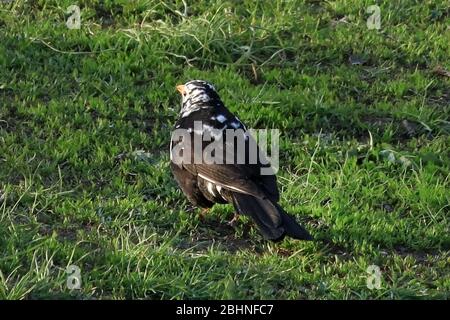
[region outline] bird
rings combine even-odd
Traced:
[[[172,135],[170,145],[170,167],[176,181],[184,194],[193,205],[202,209],[201,218],[215,204],[232,204],[236,212],[229,224],[234,225],[242,214],[253,220],[264,239],[277,242],[283,239],[287,236],[299,240],[312,240],[311,234],[279,205],[280,197],[275,173],[271,170],[262,175],[262,169],[271,169],[270,164],[255,142],[258,154],[256,161],[249,162],[250,144],[254,140],[244,123],[225,106],[212,83],[202,80],[192,80],[175,87],[181,95],[181,108]],[[221,161],[206,161],[204,152],[213,142],[217,142],[216,147],[210,154]],[[239,144],[234,142],[240,137],[244,147],[239,149]],[[230,138],[227,134],[229,130],[237,132]],[[225,161],[229,155],[232,161]]]

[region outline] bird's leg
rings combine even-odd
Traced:
[[[206,215],[209,210],[209,208],[202,208],[200,213],[199,214],[199,220],[203,222],[204,222]]]
[[[231,227],[235,227],[235,224],[236,226],[238,219],[239,221],[239,213],[235,212],[233,218],[228,222],[228,226],[229,224]]]

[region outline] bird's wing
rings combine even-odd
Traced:
[[[265,198],[267,196],[255,182],[242,171],[242,165],[224,164],[183,164],[183,167],[187,169],[191,173],[195,172],[197,176],[205,180],[213,183],[226,189],[236,192],[252,195],[259,198]]]
[[[261,175],[261,169],[271,165],[264,165],[258,160],[256,164],[240,163],[236,160],[239,155],[235,145],[226,140],[219,149],[216,149],[216,155],[219,151],[223,153],[223,163],[206,163],[203,161],[200,163],[184,163],[182,166],[192,174],[200,177],[205,180],[232,191],[251,195],[260,198],[269,198],[274,201],[278,201],[279,195],[275,175]],[[248,145],[245,146],[246,159],[248,159]],[[234,160],[230,163],[226,162],[227,157]],[[203,159],[204,153],[197,158]],[[192,155],[196,152],[192,147]],[[204,152],[204,147],[200,150]],[[199,133],[192,132],[194,135]],[[229,148],[230,145],[235,148]]]
[[[206,198],[203,194],[199,188],[197,181],[197,176],[188,171],[172,162],[171,165],[171,169],[176,180],[178,184],[191,203],[197,206],[205,208],[211,207],[214,204]]]
[[[247,130],[244,124],[236,117],[229,112],[226,108],[222,108],[221,111],[213,115],[204,111],[200,110],[194,119],[199,120],[206,126],[200,128],[196,127],[193,118],[184,118],[181,123],[181,127],[190,128],[190,138],[189,145],[187,141],[178,141],[174,144],[181,147],[185,150],[190,149],[189,159],[181,166],[195,176],[199,176],[204,179],[220,186],[234,191],[252,195],[259,197],[267,197],[274,201],[279,201],[279,195],[275,174],[265,175],[261,175],[261,169],[270,167],[264,156],[259,154],[259,149],[256,142]],[[204,137],[209,135],[213,141],[221,137],[224,142],[220,144],[221,148],[215,151],[216,154],[223,154],[222,160],[224,164],[216,163],[207,163],[204,158],[205,152],[209,147],[210,141],[204,141]],[[226,129],[235,129],[236,134],[242,137],[244,133],[249,137],[245,141],[245,150],[237,150],[238,142],[233,139],[225,139],[226,133]],[[256,153],[256,163],[249,163],[249,155],[251,151],[254,156]],[[202,141],[201,148],[194,148],[196,141]],[[241,157],[245,155],[244,161],[237,162],[237,157]],[[201,163],[197,164],[195,159],[201,159]],[[232,163],[228,163],[227,159],[234,159]]]

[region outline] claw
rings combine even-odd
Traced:
[[[232,219],[232,221],[231,219],[228,223],[229,226],[234,227],[236,226],[237,222],[239,219],[239,215],[238,213],[234,213],[234,215]]]

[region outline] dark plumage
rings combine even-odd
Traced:
[[[171,168],[175,178],[183,192],[192,204],[204,208],[210,208],[216,203],[228,203],[233,204],[237,212],[249,216],[254,221],[264,238],[276,241],[288,236],[303,240],[311,240],[311,235],[278,205],[279,195],[275,174],[267,175],[261,175],[261,168],[270,168],[270,164],[262,164],[267,162],[263,155],[259,155],[255,164],[249,164],[249,158],[250,142],[255,140],[247,133],[246,126],[226,108],[212,85],[204,81],[194,80],[182,85],[176,86],[182,95],[182,106],[179,119],[176,123],[175,129],[185,130],[193,143],[188,143],[174,134],[171,143]],[[202,141],[205,136],[213,136],[212,141],[224,141],[221,148],[216,149],[214,156],[223,155],[223,163],[206,163],[203,152],[211,141]],[[237,143],[233,144],[229,137],[225,133],[225,129],[235,129],[237,135],[241,134],[245,145],[244,152],[237,152]],[[190,151],[189,161],[180,162],[174,153],[181,148],[183,153]],[[231,153],[234,163],[224,161]],[[194,148],[196,139],[201,144],[201,148]],[[245,152],[245,163],[238,162],[238,158],[243,157]],[[194,161],[197,155],[202,162]],[[234,148],[232,153],[230,147]]]

